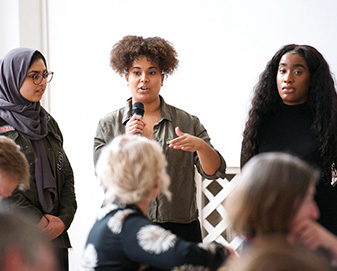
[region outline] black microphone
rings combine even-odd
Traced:
[[[137,115],[143,118],[144,112],[144,107],[143,103],[139,102],[137,102],[133,104],[132,111],[132,116]],[[134,134],[136,135],[140,135],[140,133],[138,132],[136,133]]]

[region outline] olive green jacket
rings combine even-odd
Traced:
[[[63,148],[63,137],[56,121],[49,115],[48,118],[48,134],[43,140],[54,178],[55,177],[57,189],[54,200],[54,207],[51,214],[60,218],[66,226],[66,231],[54,240],[54,246],[62,248],[67,248],[71,247],[70,241],[67,232],[73,220],[77,207],[74,188],[74,182],[73,171]],[[29,213],[33,220],[38,223],[44,214],[40,203],[38,197],[35,178],[35,157],[33,147],[29,138],[11,126],[0,117],[0,134],[8,137],[14,140],[21,148],[27,159],[30,166],[30,172],[31,176],[30,183],[30,188],[26,191],[20,191],[16,189],[11,196],[3,200],[5,208],[18,208],[26,213]]]
[[[190,152],[169,148],[169,142],[173,139],[177,137],[175,133],[175,127],[179,126],[181,131],[203,139],[207,144],[213,148],[206,130],[197,117],[189,114],[182,110],[165,103],[164,99],[160,96],[161,102],[161,117],[158,123],[154,125],[153,132],[154,138],[161,146],[168,162],[167,171],[171,180],[170,190],[172,194],[172,199],[170,203],[164,195],[160,194],[155,201],[150,204],[148,216],[152,221],[162,223],[166,222],[183,223],[190,223],[198,219],[198,212],[196,200],[195,166],[202,177],[209,179],[225,178],[226,166],[224,158],[218,152],[221,162],[218,172],[211,176],[207,175],[203,170],[198,156],[196,152]],[[97,163],[102,148],[114,138],[119,135],[125,134],[125,125],[132,116],[132,106],[130,97],[124,107],[109,114],[99,121],[96,134],[94,141],[94,162]]]

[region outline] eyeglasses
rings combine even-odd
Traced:
[[[52,80],[53,76],[54,73],[52,72],[44,72],[43,75],[37,74],[32,75],[28,75],[26,76],[32,78],[34,84],[37,85],[41,84],[42,80],[45,79],[46,79],[47,84],[48,83]]]

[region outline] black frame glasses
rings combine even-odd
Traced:
[[[37,85],[41,84],[42,80],[45,79],[46,79],[46,83],[48,83],[52,80],[54,72],[50,72],[52,71],[48,72],[44,72],[43,75],[38,74],[30,75],[25,76],[28,77],[32,78],[34,84]]]

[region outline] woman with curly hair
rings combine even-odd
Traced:
[[[258,153],[274,151],[280,151],[289,153],[299,157],[321,172],[320,181],[317,186],[315,199],[318,205],[321,214],[319,222],[333,233],[337,235],[337,192],[331,184],[332,176],[332,171],[336,170],[337,154],[337,117],[337,97],[333,79],[328,64],[321,54],[313,46],[290,44],[282,47],[269,62],[261,75],[255,89],[252,105],[243,135],[241,158],[241,167],[251,158]]]
[[[196,201],[196,188],[194,178],[195,173],[194,169],[195,165],[203,177],[210,179],[225,178],[226,164],[222,156],[213,148],[206,130],[197,117],[193,116],[182,110],[167,104],[159,94],[164,82],[164,77],[173,73],[178,64],[177,53],[171,44],[167,41],[158,37],[145,38],[136,36],[126,36],[112,47],[110,63],[113,70],[126,79],[132,97],[128,99],[124,107],[109,114],[100,120],[98,126],[94,143],[94,160],[96,164],[103,147],[116,136],[124,134],[139,134],[159,142],[168,161],[167,171],[171,179],[170,191],[172,195],[171,203],[161,194],[151,203],[148,213],[150,219],[176,234],[185,240],[198,242],[202,240]],[[137,102],[143,104],[145,113],[142,117],[136,114],[132,115],[132,106]]]

